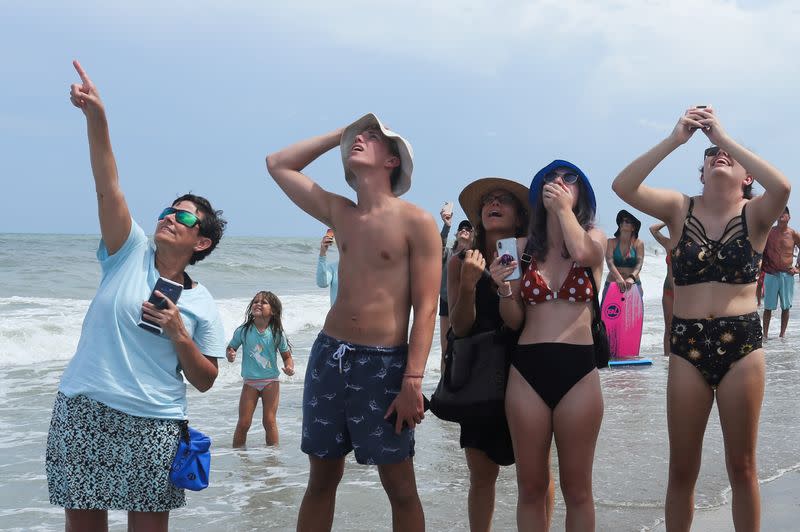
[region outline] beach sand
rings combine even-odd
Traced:
[[[768,532],[792,532],[800,530],[800,469],[795,469],[771,481],[764,482],[761,486],[761,501],[762,509],[761,530]],[[701,510],[696,510],[691,530],[706,532],[728,532],[734,530],[731,512],[730,498],[726,503],[713,509]],[[666,530],[663,522],[651,530],[656,531]]]

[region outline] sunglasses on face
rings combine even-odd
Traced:
[[[492,193],[484,195],[481,199],[481,207],[485,206],[495,201],[499,202],[501,204],[505,205],[509,205],[513,204],[514,200],[514,196],[509,193],[491,194]]]
[[[464,227],[460,229],[456,232],[461,232],[472,233],[473,229],[472,228]]]
[[[562,180],[565,184],[573,184],[577,182],[579,178],[578,174],[571,172],[560,173],[556,172],[550,172],[544,175],[544,183],[550,183],[554,181],[560,176]]]
[[[621,218],[620,224],[625,224],[625,223],[633,225],[635,222],[632,220],[628,218],[623,218],[622,220]]]
[[[189,228],[191,228],[199,224],[200,220],[195,214],[188,211],[177,209],[173,207],[166,207],[158,217],[159,221],[170,215],[174,214],[177,222]]]
[[[717,146],[713,146],[708,148],[704,151],[704,157],[713,157],[717,156],[720,151],[723,151]]]

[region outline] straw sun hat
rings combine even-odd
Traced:
[[[512,194],[519,202],[521,206],[526,212],[524,219],[527,223],[527,215],[528,187],[514,181],[500,177],[484,177],[473,182],[466,186],[459,195],[459,204],[469,220],[471,224],[475,227],[481,222],[481,199],[488,193],[494,190],[502,189]]]

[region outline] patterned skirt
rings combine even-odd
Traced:
[[[185,505],[184,490],[173,485],[169,479],[170,467],[176,453],[180,434],[180,421],[137,417],[116,410],[82,395],[69,398],[59,391],[55,403],[47,442],[46,466],[50,503],[69,509],[111,509],[142,512],[157,512],[168,511]]]

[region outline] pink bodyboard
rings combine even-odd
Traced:
[[[639,356],[643,323],[643,303],[642,298],[636,285],[623,294],[615,283],[611,283],[609,287],[602,305],[601,314],[607,330],[612,358],[630,358]]]

